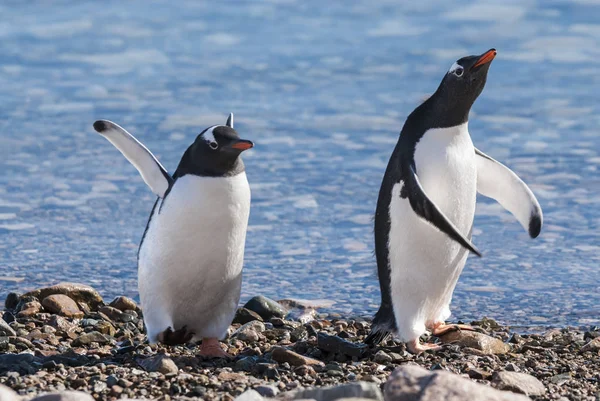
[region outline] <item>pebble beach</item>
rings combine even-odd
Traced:
[[[597,400],[600,395],[600,327],[551,329],[538,334],[520,334],[487,318],[471,322],[476,331],[455,331],[438,338],[427,339],[445,344],[443,350],[415,355],[408,353],[403,344],[391,339],[371,349],[362,343],[370,328],[370,320],[363,318],[330,318],[313,306],[290,300],[274,301],[258,295],[239,309],[222,345],[232,358],[206,360],[196,356],[196,345],[175,346],[149,345],[145,337],[141,311],[134,301],[124,296],[105,301],[92,287],[79,284],[61,284],[21,294],[12,293],[7,296],[0,326],[0,384],[0,400],[105,400],[128,399],[183,400],[259,400],[263,398],[333,400],[351,397],[380,400],[428,400],[444,395],[445,399],[501,400]],[[59,398],[37,398],[49,393]]]

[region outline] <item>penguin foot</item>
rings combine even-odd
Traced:
[[[438,323],[433,326],[431,332],[433,336],[439,337],[453,331],[463,330],[468,331],[475,331],[475,329],[471,326],[463,324],[452,324]]]
[[[186,343],[190,341],[194,336],[194,332],[188,331],[187,326],[183,326],[182,328],[174,331],[169,327],[158,335],[159,342],[172,346],[175,345],[181,345]]]
[[[418,338],[416,339],[411,341],[407,343],[407,348],[410,353],[415,354],[419,354],[426,351],[435,351],[439,350],[443,348],[443,346],[435,344],[429,343],[425,343],[421,344]]]
[[[218,339],[214,338],[203,338],[198,355],[205,357],[212,358],[231,358],[231,356],[224,351],[221,347]]]

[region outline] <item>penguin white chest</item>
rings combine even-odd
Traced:
[[[139,253],[139,284],[140,296],[150,339],[170,326],[176,329],[185,325],[199,336],[220,337],[229,325],[239,301],[244,250],[250,203],[250,189],[244,172],[232,177],[203,177],[187,175],[177,179],[168,195],[157,203]]]
[[[434,323],[448,318],[450,314],[449,307],[453,291],[468,254],[463,247],[422,218],[413,211],[407,198],[400,197],[405,182],[401,181],[393,186],[389,209],[390,223],[390,232],[388,245],[391,280],[392,299],[400,337],[406,341],[414,339],[425,332],[425,328]],[[414,159],[417,175],[426,194],[462,234],[469,237],[474,218],[477,180],[474,149],[466,123],[455,127],[428,130],[416,145]]]

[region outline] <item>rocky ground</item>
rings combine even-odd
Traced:
[[[444,350],[415,356],[406,352],[404,345],[391,340],[373,349],[362,344],[371,324],[366,319],[334,318],[321,315],[311,306],[288,300],[277,303],[262,297],[255,297],[239,311],[224,344],[233,358],[229,360],[205,360],[197,357],[195,344],[172,347],[149,345],[145,341],[141,311],[131,299],[120,297],[107,304],[96,291],[87,286],[66,284],[37,290],[23,295],[9,294],[0,324],[0,383],[15,391],[21,398],[6,388],[0,387],[0,400],[31,399],[48,392],[63,392],[63,396],[50,399],[91,399],[84,392],[99,400],[130,398],[145,398],[166,400],[183,399],[259,400],[263,398],[332,400],[347,397],[394,400],[477,399],[494,400],[545,399],[600,400],[600,327],[591,327],[586,330],[557,329],[538,334],[518,335],[488,319],[472,322],[477,332],[454,332],[435,340],[446,344]],[[64,393],[74,389],[83,393]]]

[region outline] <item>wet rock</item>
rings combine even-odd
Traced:
[[[16,336],[16,332],[11,328],[9,324],[5,322],[3,318],[0,315],[0,336]]]
[[[386,383],[384,393],[386,401],[436,401],[440,400],[451,401],[461,401],[465,400],[476,401],[526,401],[530,399],[522,395],[497,390],[485,385],[479,384],[449,372],[441,370],[429,371],[417,365],[403,365],[395,370]]]
[[[259,340],[259,333],[262,333],[265,329],[265,324],[259,321],[252,321],[243,325],[231,335],[232,338],[236,338],[242,341],[249,342],[255,342]]]
[[[355,382],[339,385],[326,387],[307,389],[296,391],[293,395],[293,399],[315,399],[321,401],[333,401],[342,398],[355,398],[355,397],[373,400],[383,400],[383,396],[379,387],[379,386],[374,383],[364,382]]]
[[[26,302],[22,303],[20,302],[17,308],[20,311],[16,314],[18,318],[25,317],[31,317],[36,315],[42,310],[42,304],[35,300],[34,301]]]
[[[62,294],[67,296],[77,302],[82,302],[88,305],[93,310],[97,310],[99,306],[103,305],[103,299],[96,290],[89,286],[76,283],[61,283],[53,286],[39,289],[24,294],[23,297],[30,296],[34,297],[38,299],[43,299],[54,294]]]
[[[348,341],[337,336],[331,336],[324,333],[318,333],[318,348],[324,351],[333,353],[346,355],[352,357],[361,357],[368,348],[365,344],[356,344]]]
[[[260,385],[256,387],[255,386],[254,390],[263,397],[268,397],[268,398],[277,396],[278,392],[279,394],[279,389],[274,385]]]
[[[233,320],[233,323],[245,324],[250,322],[253,321],[263,321],[262,317],[257,313],[248,309],[244,308],[238,308],[236,312],[235,316]]]
[[[12,310],[16,308],[19,302],[21,297],[18,293],[12,292],[7,295],[7,296],[5,300],[5,308],[8,310]]]
[[[496,372],[493,376],[492,381],[498,389],[503,390],[516,392],[531,396],[540,396],[545,394],[546,390],[543,384],[536,378],[528,374],[524,373],[502,371],[500,372]]]
[[[46,394],[35,398],[30,401],[94,401],[94,398],[90,395],[83,392],[77,391],[65,391],[58,393]]]
[[[55,314],[70,318],[82,318],[84,315],[79,308],[74,300],[63,294],[54,294],[50,295],[42,300],[42,306],[48,311]]]
[[[8,387],[4,385],[0,384],[0,400],[3,401],[19,401],[21,398],[18,394]]]
[[[504,354],[510,351],[510,346],[498,339],[478,332],[470,331],[464,331],[461,330],[450,332],[439,338],[444,343],[452,343],[464,347],[472,348],[482,352],[484,354]]]
[[[166,356],[161,354],[146,359],[138,360],[138,364],[145,370],[148,372],[159,372],[165,375],[176,375],[178,372],[178,368],[172,359]]]
[[[282,347],[275,347],[272,351],[272,359],[277,362],[282,363],[286,362],[293,366],[300,366],[304,365],[317,366],[325,366],[324,362],[308,357],[304,356],[295,352]]]
[[[263,320],[267,321],[274,317],[284,318],[286,314],[286,311],[280,304],[273,300],[263,296],[258,295],[252,298],[244,305],[244,309],[245,308],[256,313],[261,316]]]
[[[140,310],[139,306],[135,303],[135,301],[130,298],[123,296],[119,296],[114,299],[109,305],[110,306],[117,309],[121,311],[131,310],[135,311],[139,311]]]
[[[105,344],[110,343],[111,339],[107,336],[97,331],[93,331],[91,332],[82,334],[78,337],[72,342],[73,346],[85,346],[89,345],[93,342],[96,342],[100,344]]]
[[[263,398],[257,391],[250,389],[241,394],[237,397],[236,396],[235,401],[263,401]]]
[[[600,351],[600,337],[596,337],[590,341],[581,348],[581,352],[596,352]]]

